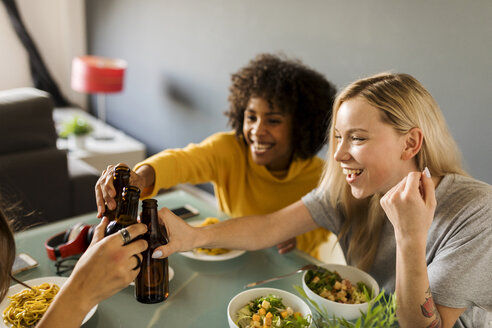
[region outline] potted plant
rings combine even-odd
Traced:
[[[61,132],[60,133],[60,137],[64,138],[68,138],[69,149],[75,150],[78,149],[85,149],[85,144],[86,138],[93,130],[93,129],[89,122],[83,118],[79,116],[74,116],[70,120],[63,123]]]

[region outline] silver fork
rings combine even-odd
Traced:
[[[297,270],[293,272],[279,276],[255,282],[250,283],[244,286],[244,288],[248,288],[256,286],[262,284],[282,279],[291,275],[302,272],[308,270],[316,270],[320,268],[320,267],[314,264],[308,264],[303,266]]]

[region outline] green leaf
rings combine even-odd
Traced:
[[[93,129],[89,122],[86,121],[86,120],[79,116],[75,116],[69,120],[63,123],[61,132],[60,133],[60,137],[65,138],[69,136],[70,135],[76,135],[78,136],[85,135],[91,132]]]
[[[311,300],[300,286],[294,285],[293,287],[297,290],[301,297],[318,312],[319,318],[315,320],[317,328],[386,328],[397,327],[396,306],[396,298],[395,294],[390,294],[387,300],[384,289],[370,302],[367,311],[359,318],[354,322],[350,322],[342,317],[331,316],[313,300]]]

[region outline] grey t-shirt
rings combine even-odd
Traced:
[[[426,253],[426,259],[431,290],[434,300],[438,304],[454,308],[467,308],[454,327],[485,327],[487,314],[485,310],[492,311],[492,186],[468,177],[452,174],[443,177],[436,190],[437,205],[434,218],[428,233]],[[379,247],[373,264],[369,272],[387,292],[395,292],[396,246],[393,227],[388,219],[384,224]],[[339,209],[334,208],[316,190],[314,190],[301,199],[318,225],[338,234],[345,219]],[[348,248],[347,242],[341,241],[340,245],[345,255]]]

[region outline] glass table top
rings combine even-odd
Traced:
[[[169,259],[169,265],[174,269],[174,276],[170,283],[170,295],[166,301],[156,304],[141,304],[134,299],[134,286],[130,286],[99,304],[96,314],[82,327],[227,327],[227,305],[234,296],[245,289],[242,287],[248,283],[265,279],[291,272],[308,263],[322,263],[298,250],[280,256],[274,247],[257,251],[249,251],[235,258],[223,261],[201,261],[178,254],[173,254]],[[61,221],[22,232],[16,234],[17,252],[26,252],[40,263],[38,267],[16,275],[24,281],[45,276],[56,276],[54,262],[48,259],[43,243],[51,236],[65,230],[78,222],[93,224],[98,222],[95,212],[89,214]],[[187,221],[191,222],[203,220],[207,216],[217,217],[222,220],[228,217],[205,202],[182,190],[177,190],[156,196],[159,208],[165,206],[171,209],[188,204],[200,210],[200,215]],[[283,279],[259,286],[283,289],[297,295],[293,285],[301,285],[301,273]]]

